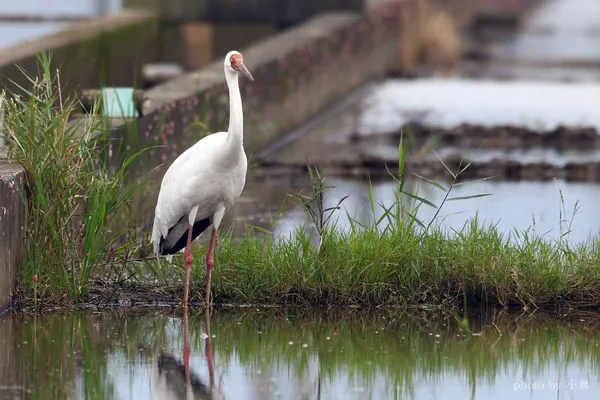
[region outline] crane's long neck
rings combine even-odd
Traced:
[[[243,145],[243,110],[241,96],[238,81],[238,77],[237,73],[232,73],[228,71],[225,73],[229,91],[230,111],[228,134],[229,141],[237,145]]]

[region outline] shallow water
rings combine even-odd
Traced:
[[[552,240],[562,239],[572,244],[583,244],[599,236],[600,216],[597,212],[597,200],[600,196],[600,185],[593,183],[582,183],[558,181],[540,182],[510,181],[489,181],[481,180],[454,187],[451,194],[458,197],[482,194],[491,194],[489,196],[465,200],[445,202],[438,216],[434,216],[437,210],[423,204],[416,216],[426,224],[433,220],[433,226],[440,226],[450,233],[454,230],[459,231],[471,220],[477,217],[480,225],[494,225],[500,232],[511,236],[511,240],[520,242],[523,233]],[[342,204],[342,210],[338,211],[334,219],[339,229],[346,230],[352,229],[348,215],[362,224],[372,224],[385,213],[379,204],[389,207],[394,204],[396,184],[391,180],[370,182],[362,180],[342,178],[328,178],[327,185],[331,187],[324,192],[324,208],[336,206],[339,200],[345,196],[349,196]],[[298,206],[292,206],[274,223],[273,230],[274,235],[291,236],[298,226],[306,226],[309,233],[315,230],[307,213]],[[422,182],[419,186],[413,181],[407,187],[439,206],[443,203],[444,192]],[[369,198],[370,185],[377,205],[373,211]]]
[[[33,16],[42,16],[46,17],[53,16],[82,16],[84,17],[97,15],[103,12],[108,12],[117,10],[122,7],[123,0],[53,0],[52,3],[42,2],[35,0],[21,0],[17,2],[2,1],[0,5],[0,15],[15,15],[22,16],[26,15]]]
[[[600,374],[600,332],[593,316],[571,318],[571,322],[530,315],[510,315],[480,316],[459,324],[454,317],[419,312],[410,317],[400,313],[333,312],[304,314],[250,310],[246,312],[215,312],[209,321],[201,314],[191,314],[188,324],[190,381],[196,398],[216,398],[239,399],[342,399],[353,398],[390,399],[419,398],[436,399],[459,398],[490,399],[596,399]],[[96,398],[147,399],[185,398],[185,321],[178,315],[98,313],[22,317],[0,320],[0,399]]]
[[[600,34],[600,3],[594,0],[549,0],[544,2],[533,12],[526,25],[515,39],[494,46],[494,53],[499,56],[517,58],[522,60],[545,61],[551,61],[600,62],[600,48],[596,45]]]
[[[465,104],[477,104],[481,108],[485,108],[484,102],[478,99],[492,97],[494,93],[487,93],[485,88],[502,89],[501,83],[454,80],[425,80],[413,82],[389,81],[379,86],[368,86],[352,95],[354,101],[349,101],[319,123],[298,134],[299,138],[266,157],[282,165],[303,165],[307,162],[316,164],[343,163],[360,165],[363,160],[384,160],[391,165],[397,162],[398,148],[386,140],[366,140],[354,142],[349,138],[370,118],[385,131],[394,130],[407,121],[406,117],[419,118],[418,112],[404,114],[394,107],[409,107],[410,102],[419,99],[428,104],[443,102],[439,97],[416,94],[418,87],[444,85],[458,92],[464,89],[462,100],[453,103],[449,97],[447,103],[451,109],[443,112],[424,114],[419,117],[434,119],[436,124],[447,117],[457,122],[482,123],[485,115],[495,115],[493,121],[507,123],[520,121],[519,116],[539,125],[576,123],[585,121],[600,124],[600,107],[578,109],[576,113],[570,114],[556,104],[545,107],[520,99],[529,106],[518,109],[508,104],[498,109],[491,107],[483,115]],[[503,233],[512,235],[513,240],[520,240],[515,231],[540,236],[552,240],[563,238],[573,244],[581,244],[597,236],[600,219],[595,209],[597,200],[600,196],[600,185],[594,182],[536,181],[503,181],[498,178],[459,186],[453,189],[452,196],[467,196],[487,193],[491,196],[468,200],[447,202],[433,223],[449,230],[459,230],[476,215],[481,223],[494,224]],[[288,236],[299,226],[311,226],[308,214],[292,202],[286,194],[302,191],[309,194],[307,179],[264,180],[251,178],[254,172],[250,170],[248,183],[241,200],[244,205],[236,209],[238,219],[272,230],[274,234]],[[366,179],[329,176],[325,167],[323,173],[330,188],[325,191],[325,207],[334,207],[343,196],[348,196],[337,215],[338,228],[350,229],[349,216],[361,223],[368,223],[379,219],[383,211],[379,204],[389,207],[395,202],[395,185],[392,179],[370,182]],[[559,166],[571,162],[583,163],[599,161],[597,152],[549,148],[489,149],[448,147],[435,149],[442,157],[459,154],[463,159],[478,162],[488,162],[492,159],[519,161],[526,164],[546,162]],[[419,194],[439,206],[445,194],[426,185],[420,185]],[[422,205],[418,217],[427,223],[433,218],[436,210]],[[540,87],[554,88],[575,93],[577,85],[540,83]],[[371,185],[376,205],[374,213],[368,197]],[[391,97],[386,101],[370,103],[374,98],[382,99],[382,91]],[[597,91],[600,99],[600,85],[581,85]],[[474,97],[467,94],[470,89],[482,92]],[[402,92],[413,83],[415,92]],[[432,151],[427,150],[426,156],[437,158]],[[253,207],[263,207],[253,215]],[[377,132],[371,124],[369,133]],[[545,120],[540,123],[536,115]],[[542,114],[552,115],[546,119]]]
[[[54,0],[50,2],[35,0],[22,0],[15,2],[4,1],[0,2],[0,47],[6,47],[41,37],[48,34],[55,33],[67,27],[69,22],[54,21],[50,22],[28,22],[10,21],[6,19],[29,17],[54,18],[58,19],[62,18],[91,17],[120,10],[122,6],[122,0]]]
[[[49,34],[57,32],[60,30],[65,28],[68,24],[59,22],[37,22],[33,23],[11,22],[0,22],[0,47],[8,47],[12,45],[30,40]]]

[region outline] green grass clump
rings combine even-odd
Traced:
[[[111,253],[120,232],[108,230],[111,217],[118,214],[131,196],[122,184],[131,158],[116,168],[110,168],[107,161],[110,151],[108,124],[96,113],[77,119],[71,118],[78,105],[78,98],[62,96],[59,74],[50,70],[51,60],[49,54],[39,56],[40,76],[36,77],[26,75],[29,80],[29,88],[19,87],[4,96],[2,128],[7,139],[10,157],[21,163],[26,173],[26,200],[28,207],[25,230],[26,249],[21,271],[20,290],[27,298],[67,297],[78,300],[85,294],[96,269]]]
[[[278,239],[247,237],[239,241],[228,238],[221,241],[216,254],[217,266],[213,278],[213,294],[216,301],[239,303],[272,303],[306,305],[344,305],[353,304],[375,306],[445,305],[451,307],[462,305],[464,300],[474,304],[548,308],[556,306],[595,307],[600,303],[600,245],[597,241],[591,246],[571,250],[543,240],[533,240],[522,245],[513,244],[493,227],[482,228],[475,222],[451,236],[439,228],[423,237],[416,230],[394,227],[382,232],[374,228],[367,228],[352,232],[329,231],[319,250],[310,244],[310,237],[299,232],[292,238]],[[202,292],[203,268],[200,261],[193,278],[196,292]]]

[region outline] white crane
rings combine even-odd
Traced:
[[[238,79],[240,72],[253,82],[254,79],[244,64],[242,53],[231,51],[226,56],[224,62],[224,71],[229,91],[230,108],[229,127],[227,132],[219,132],[206,136],[180,155],[167,170],[162,181],[155,211],[152,239],[155,255],[172,255],[185,247],[185,272],[184,309],[188,307],[189,280],[192,263],[191,242],[211,225],[213,229],[206,259],[205,308],[210,306],[211,275],[214,262],[214,250],[220,224],[225,213],[239,197],[245,185],[247,161],[243,146],[243,111]]]

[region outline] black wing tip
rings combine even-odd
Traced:
[[[159,255],[171,255],[175,254],[181,250],[186,247],[187,241],[187,229],[179,238],[176,242],[172,247],[167,247],[163,246],[166,239],[161,237],[159,245]],[[206,217],[206,219],[195,221],[192,231],[192,241],[194,240],[202,233],[211,225],[210,219]],[[170,233],[173,228],[169,230],[169,234]]]

